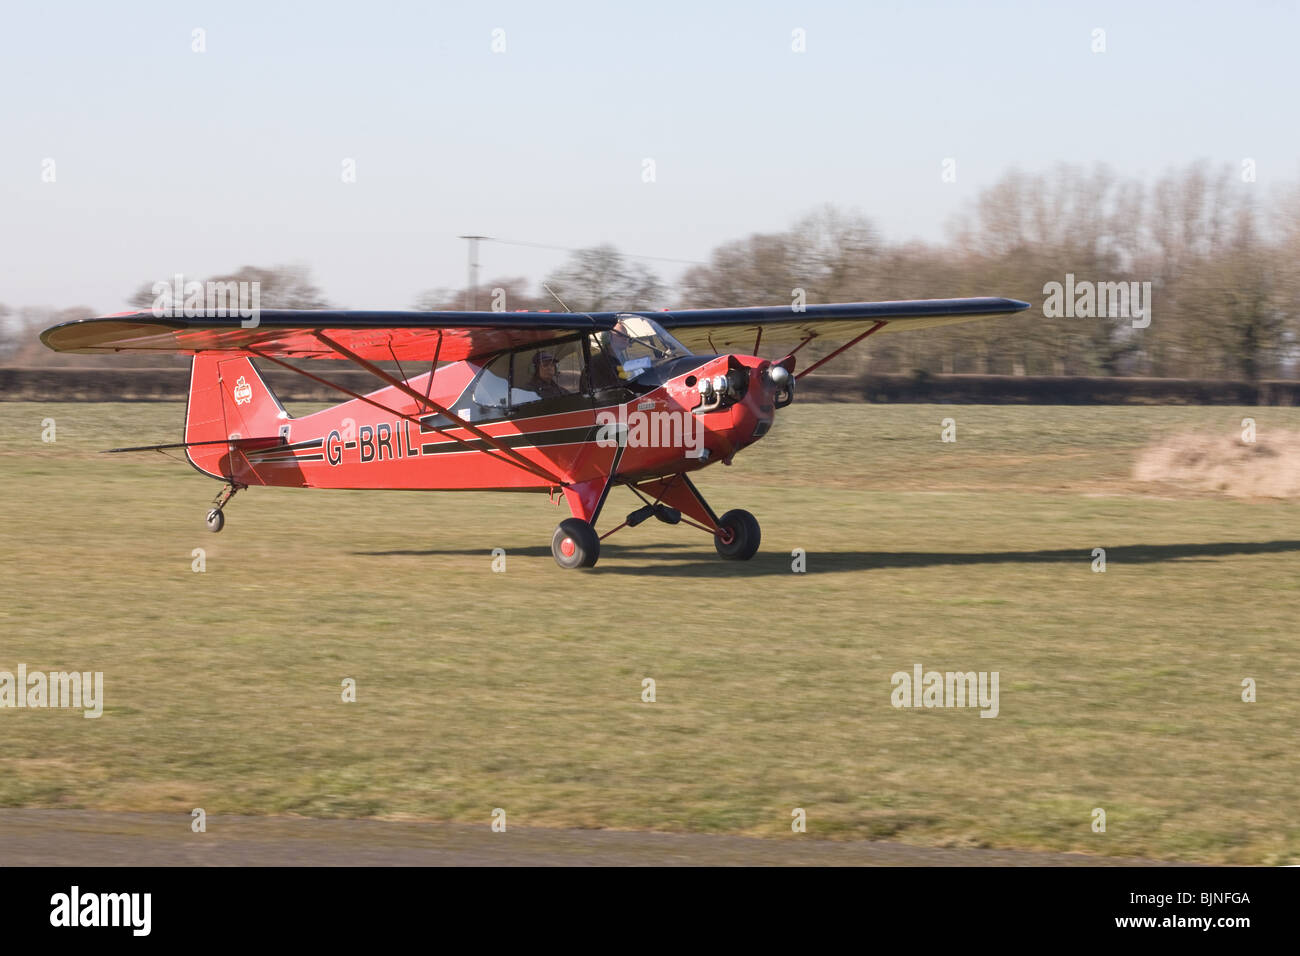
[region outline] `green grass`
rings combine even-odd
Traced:
[[[550,531],[568,513],[540,496],[252,489],[234,499],[223,534],[207,534],[201,519],[219,484],[158,456],[98,456],[97,449],[177,437],[183,405],[0,403],[1,668],[103,670],[107,703],[100,721],[62,710],[0,710],[0,805],[487,821],[502,806],[512,824],[790,835],[791,808],[806,808],[809,838],[884,838],[917,844],[1039,848],[1196,861],[1300,862],[1299,702],[1300,524],[1294,502],[1234,500],[1132,482],[1133,455],[1150,439],[1191,425],[1236,434],[1244,414],[1269,427],[1297,427],[1293,409],[798,405],[786,410],[769,438],[698,480],[715,508],[748,507],[763,523],[763,551],[749,564],[722,563],[702,533],[652,522],[610,538],[593,572],[561,572],[549,556]],[[1000,716],[990,721],[971,709],[900,710],[890,706],[892,672],[927,669],[1000,671]],[[942,418],[957,419],[958,442],[939,443]],[[806,548],[808,574],[790,573],[793,548]],[[341,680],[356,679],[358,703],[341,703]],[[507,572],[491,572],[491,548],[507,549]],[[1091,550],[1107,548],[1107,573],[1091,572]],[[1244,677],[1258,681],[1258,703],[1240,701]],[[1107,833],[1090,831],[1092,808],[1106,809]],[[57,443],[41,443],[44,417],[57,419]],[[657,681],[657,702],[641,702],[642,678]],[[206,572],[192,572],[192,548],[206,549]],[[618,492],[611,515],[634,504]]]

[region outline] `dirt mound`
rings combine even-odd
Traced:
[[[1237,497],[1264,497],[1283,498],[1300,497],[1300,431],[1268,429],[1260,431],[1255,442],[1243,442],[1239,436],[1194,432],[1178,434],[1152,444],[1139,454],[1133,476],[1139,481],[1175,483],[1191,489],[1218,492]]]

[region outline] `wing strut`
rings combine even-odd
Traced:
[[[395,416],[413,423],[424,430],[429,427],[418,417],[399,411],[336,383],[330,381],[250,346],[247,351],[316,382]],[[562,480],[502,445],[490,436],[482,435],[495,448],[503,448],[507,453],[506,458],[480,447],[472,449],[506,464],[521,468],[536,476],[544,478],[558,486],[565,484]],[[434,402],[414,393],[415,397],[423,404],[457,422],[473,433],[482,434],[480,430],[444,410]],[[468,440],[435,427],[434,430],[462,444],[471,445]],[[392,382],[391,378],[378,369],[380,379]],[[409,393],[414,390],[404,388]]]
[[[872,334],[887,324],[885,321],[877,321],[873,326],[847,343],[811,365],[795,376],[798,380]],[[810,339],[800,344],[806,344]]]

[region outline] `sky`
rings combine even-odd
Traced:
[[[8,4],[0,50],[0,303],[117,311],[139,286],[178,274],[199,279],[247,265],[306,265],[332,302],[351,308],[409,308],[423,289],[465,285],[467,232],[559,248],[483,243],[481,277],[542,277],[567,257],[563,249],[609,242],[630,254],[701,262],[721,242],[782,229],[826,202],[867,215],[887,240],[942,239],[953,217],[1010,168],[1042,172],[1061,162],[1110,165],[1117,173],[1147,178],[1198,159],[1235,167],[1253,159],[1260,189],[1300,180],[1299,13],[1296,2],[940,3],[900,2],[407,3],[125,2]],[[686,265],[646,260],[671,282]]]

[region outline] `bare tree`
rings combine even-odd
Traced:
[[[260,307],[266,309],[324,309],[333,307],[321,289],[311,280],[309,267],[293,265],[280,265],[267,268],[250,266],[244,266],[230,274],[214,276],[204,281],[220,283],[231,282],[258,283]],[[171,283],[172,278],[168,276],[141,285],[128,299],[131,305],[140,309],[150,309],[158,297],[154,289],[157,282]]]
[[[480,310],[508,311],[556,309],[554,301],[549,296],[543,299],[529,291],[529,280],[525,277],[510,277],[490,280],[478,287]],[[423,311],[464,311],[467,300],[467,289],[438,288],[428,290],[420,294],[414,304],[414,308]]]
[[[572,311],[650,310],[664,306],[665,288],[656,275],[643,265],[630,261],[610,244],[575,250],[565,264],[549,275],[545,281]]]

